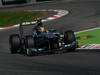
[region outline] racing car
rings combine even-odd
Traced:
[[[62,33],[58,32],[54,29],[46,29],[46,28],[45,24],[44,26],[41,20],[39,19],[40,20],[35,20],[36,24],[35,22],[34,28],[32,28],[32,34],[28,35],[24,35],[23,32],[23,28],[24,26],[28,26],[30,25],[26,25],[20,24],[19,27],[19,33],[17,34],[12,34],[9,36],[9,40],[10,50],[11,54],[22,53],[28,55],[26,56],[30,56],[46,53],[54,53],[61,52],[65,53],[63,52],[75,51],[78,46],[78,44],[75,37],[74,32],[71,30],[66,31]],[[34,24],[29,24],[32,25]]]

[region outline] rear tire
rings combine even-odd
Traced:
[[[70,31],[66,31],[64,34],[64,41],[65,45],[72,44],[73,42],[73,44],[69,49],[68,47],[67,51],[75,51],[75,50],[77,46],[77,44],[75,36],[73,31],[69,30]]]
[[[34,38],[30,35],[28,36],[26,36],[25,44],[26,48],[26,50],[25,54],[28,56],[33,56],[32,49],[32,47],[33,49],[35,45]]]
[[[55,51],[59,50],[59,42],[57,37],[49,39],[50,51],[51,53],[55,53]]]
[[[12,34],[12,36],[11,34],[9,38],[9,42],[11,53],[12,54],[13,54],[17,53],[20,48],[20,39],[18,34]]]

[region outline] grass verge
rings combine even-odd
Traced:
[[[79,42],[79,45],[83,45],[94,44],[100,44],[100,28],[92,30],[84,32],[83,32],[76,34],[77,41]]]
[[[9,25],[14,25],[20,23],[29,21],[33,21],[34,19],[38,17],[43,18],[49,17],[47,16],[50,15],[48,16],[55,14],[48,11],[0,11],[0,27],[6,26]]]

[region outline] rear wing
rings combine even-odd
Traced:
[[[23,26],[25,26],[34,25],[38,27],[38,26],[42,25],[42,22],[46,21],[39,18],[37,18],[37,19],[30,22],[24,22],[19,24],[19,30],[22,35],[23,31]]]
[[[39,23],[43,24],[41,23],[46,21],[44,20],[33,20],[35,21],[28,22],[24,22],[19,24],[19,27],[32,25],[37,24],[38,26],[38,22]]]
[[[24,22],[19,24],[19,34],[21,40],[23,37],[23,27],[26,26],[34,25],[38,22],[36,21],[32,21],[34,22]]]
[[[24,26],[28,26],[32,25],[39,26],[41,24],[43,24],[41,23],[45,21],[40,19],[39,20],[35,20],[31,22],[24,22],[19,24],[19,34],[22,39],[23,37],[23,28]]]

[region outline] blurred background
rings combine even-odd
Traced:
[[[2,6],[3,5],[7,5],[18,4],[22,4],[25,3],[23,4],[28,3],[34,3],[44,1],[52,1],[50,0],[0,0],[0,5]]]

